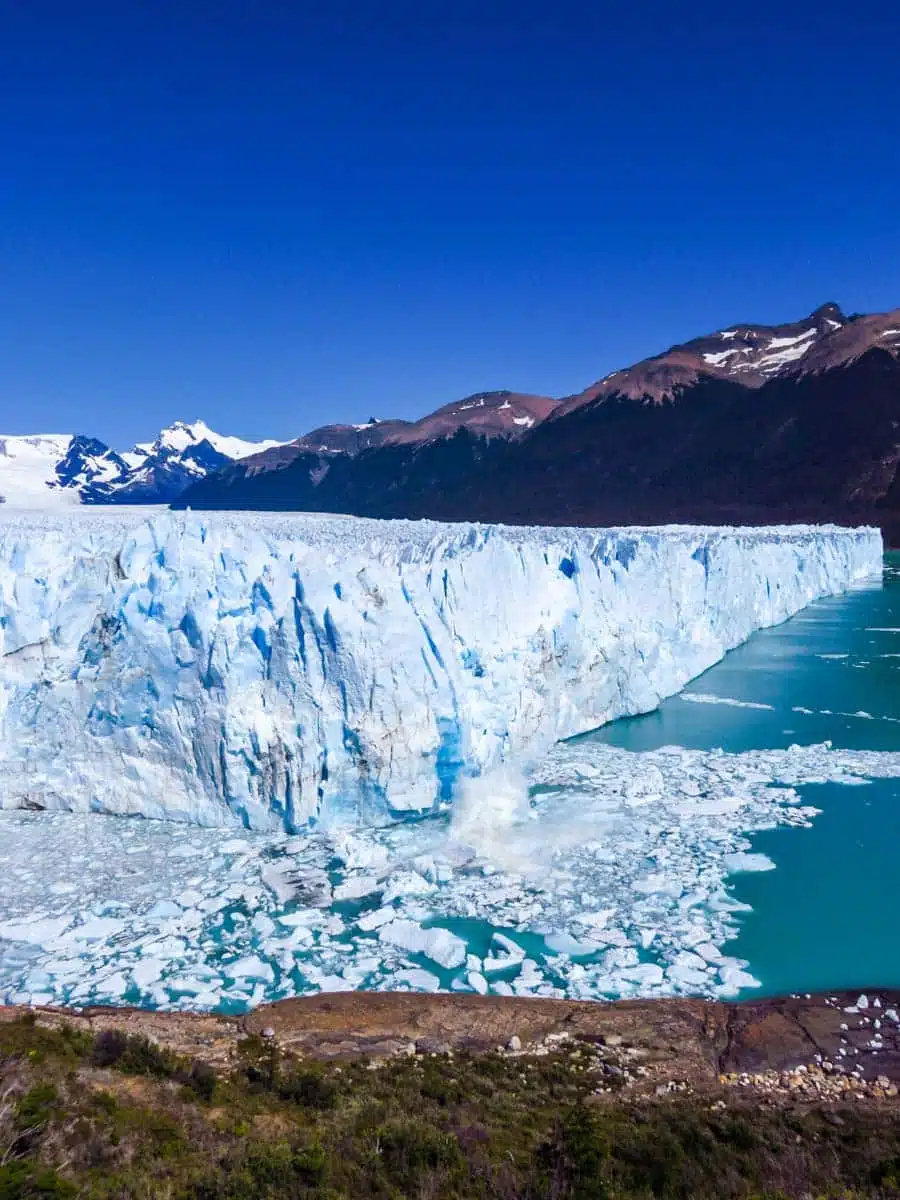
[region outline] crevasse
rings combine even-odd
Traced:
[[[77,513],[7,516],[0,524],[0,807],[88,810],[293,831],[317,820],[371,821],[426,812],[457,795],[463,775],[483,774],[510,760],[525,766],[561,739],[624,715],[648,711],[758,629],[782,621],[810,602],[881,571],[882,542],[878,530],[834,527],[547,529],[253,514]]]

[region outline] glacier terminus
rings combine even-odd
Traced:
[[[368,825],[451,807],[468,781],[514,765],[527,771],[557,742],[622,716],[649,711],[755,632],[881,571],[882,539],[877,529],[832,527],[549,529],[286,515],[83,510],[0,515],[0,808],[140,815],[205,825],[296,832],[309,826]]]

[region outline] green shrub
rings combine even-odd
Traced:
[[[611,1154],[610,1141],[596,1114],[583,1104],[576,1104],[560,1117],[552,1134],[539,1148],[537,1156],[539,1167],[553,1182],[555,1189],[578,1200],[600,1200],[608,1195],[606,1180],[606,1170]]]
[[[223,1171],[208,1179],[195,1183],[188,1193],[192,1200],[260,1200],[264,1197],[292,1197],[306,1194],[306,1189],[316,1186],[324,1177],[326,1160],[325,1152],[317,1142],[299,1149],[282,1142],[273,1145],[255,1144],[240,1157],[223,1164]]]
[[[95,1038],[92,1055],[93,1065],[100,1067],[113,1067],[125,1073],[163,1078],[172,1078],[180,1068],[177,1058],[146,1037],[126,1034],[120,1030],[110,1029],[100,1032]]]
[[[257,1090],[273,1090],[276,1086],[279,1078],[280,1056],[277,1045],[272,1041],[264,1039],[256,1035],[251,1035],[237,1043],[237,1050],[242,1062],[242,1072],[249,1083]]]
[[[456,1138],[424,1121],[406,1120],[384,1125],[377,1131],[376,1140],[383,1165],[392,1183],[404,1190],[411,1191],[427,1173],[440,1170],[446,1171],[461,1167],[464,1161]]]
[[[86,1057],[90,1052],[93,1040],[91,1035],[79,1032],[69,1025],[64,1025],[57,1029],[51,1029],[37,1024],[34,1013],[26,1013],[23,1017],[7,1022],[0,1023],[0,1063],[4,1059],[26,1059],[31,1063],[37,1065],[49,1059],[60,1059],[73,1063]]]
[[[16,1124],[19,1129],[26,1130],[45,1125],[57,1109],[59,1098],[56,1087],[51,1083],[40,1083],[31,1088],[19,1101],[16,1107]]]
[[[78,1189],[72,1184],[59,1176],[55,1170],[41,1166],[30,1160],[19,1160],[0,1166],[0,1200],[67,1200],[78,1195]]]
[[[209,1065],[199,1060],[195,1060],[185,1078],[185,1084],[194,1091],[197,1096],[208,1103],[212,1101],[217,1087],[217,1078],[215,1070]]]
[[[277,1092],[280,1098],[306,1107],[324,1111],[334,1108],[337,1100],[337,1088],[322,1072],[313,1070],[295,1072],[280,1079],[277,1086]]]

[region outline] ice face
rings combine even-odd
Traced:
[[[557,741],[624,715],[648,711],[761,627],[782,621],[813,600],[880,571],[882,546],[877,530],[799,527],[743,530],[680,527],[608,530],[537,529],[255,514],[114,514],[93,512],[0,518],[0,806],[136,814],[207,824],[296,831],[312,822],[361,824],[430,811],[463,797],[473,777],[486,777],[506,764],[533,765]]]

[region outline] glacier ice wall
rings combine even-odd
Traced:
[[[759,628],[780,622],[811,601],[881,571],[882,542],[878,530],[800,527],[757,529],[668,528],[601,530],[515,528],[260,514],[74,514],[8,517],[0,528],[0,807],[88,810],[287,830],[336,817],[365,821],[426,811],[455,796],[465,774],[485,773],[505,761],[532,762],[555,741],[624,715],[648,711]]]

